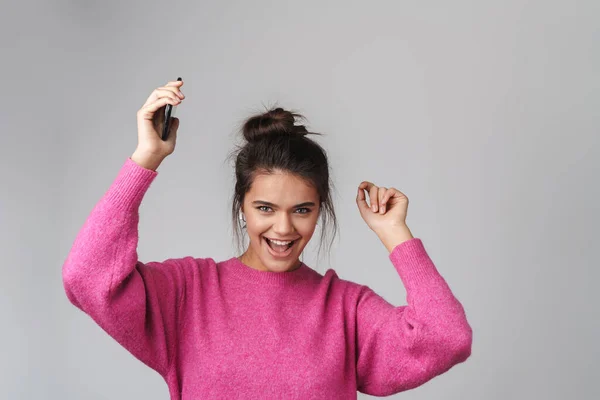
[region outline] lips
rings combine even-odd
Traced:
[[[292,240],[287,246],[288,249],[293,246],[298,239],[294,239],[296,240]],[[270,239],[265,237],[266,240],[269,245],[271,244],[273,239]],[[276,240],[282,242],[287,242],[287,240]],[[275,244],[274,242],[273,244]]]
[[[287,247],[284,251],[277,251],[272,248],[270,244],[270,239],[263,237],[265,240],[265,244],[267,248],[267,250],[273,257],[278,258],[284,258],[290,256],[292,253],[294,245],[298,242],[298,239],[293,240]]]

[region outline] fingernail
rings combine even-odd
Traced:
[[[373,204],[372,209],[375,213],[376,211],[376,206],[374,205]]]

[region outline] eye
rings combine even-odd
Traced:
[[[311,209],[304,207],[303,208],[299,208],[295,211],[304,210],[304,212],[298,212],[301,214],[306,214],[312,211],[311,210]]]
[[[264,209],[271,209],[270,207],[266,206],[262,205],[264,206],[258,206],[257,209],[263,212],[268,212],[268,211]]]

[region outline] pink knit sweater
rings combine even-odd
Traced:
[[[471,354],[472,332],[463,308],[433,264],[420,239],[415,238],[398,245],[388,257],[407,291],[407,305],[394,307],[367,286],[340,279],[332,268],[322,275],[304,264],[295,271],[279,273],[255,270],[234,258],[219,262],[209,258],[184,257],[158,262],[141,262],[137,256],[139,209],[143,196],[158,173],[140,166],[128,158],[109,189],[93,209],[76,238],[63,267],[63,282],[68,299],[132,354],[163,377],[168,386],[171,399],[357,399],[357,391],[378,396],[386,396],[419,386],[468,358]]]

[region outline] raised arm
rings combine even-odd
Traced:
[[[162,374],[166,373],[175,347],[178,305],[184,283],[184,276],[178,260],[169,260],[163,263],[154,262],[145,264],[138,260],[137,252],[139,215],[138,210],[142,197],[157,173],[143,168],[128,158],[110,189],[93,209],[77,236],[62,269],[64,287],[69,300],[93,319],[97,324],[141,361]]]
[[[390,258],[406,288],[408,305],[395,307],[366,286],[361,291],[357,307],[357,384],[359,392],[379,396],[386,396],[417,387],[448,370],[454,365],[464,361],[471,355],[472,330],[466,319],[463,307],[455,297],[427,254],[420,239],[414,238],[400,244],[393,249]]]
[[[91,212],[77,236],[62,268],[64,289],[69,300],[88,315],[113,338],[140,360],[163,375],[167,373],[176,350],[179,304],[183,295],[185,281],[182,260],[168,260],[162,263],[156,262],[142,263],[137,257],[139,208],[144,195],[157,175],[156,169],[167,155],[173,152],[178,124],[178,119],[172,123],[168,140],[164,141],[159,137],[160,123],[153,118],[163,114],[163,109],[166,104],[176,105],[182,82],[171,82],[166,86],[155,90],[138,113],[138,147],[131,157],[127,159],[113,183]]]

